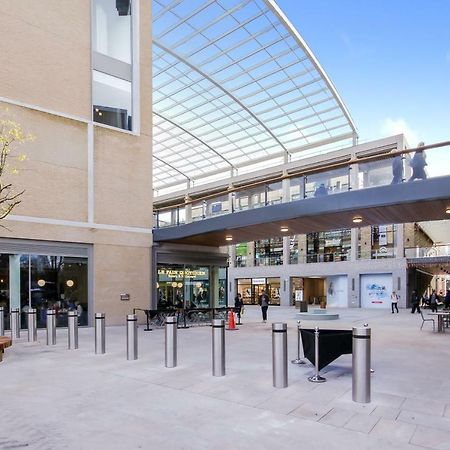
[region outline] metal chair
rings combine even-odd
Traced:
[[[422,324],[420,329],[422,330],[423,326],[426,321],[432,321],[433,323],[433,331],[435,331],[435,320],[432,318],[424,318],[422,310],[421,309],[420,313],[422,320]]]

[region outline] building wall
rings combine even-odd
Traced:
[[[16,1],[6,0],[1,8],[9,13],[0,15],[0,37],[2,41],[2,56],[8,64],[0,64],[0,105],[36,139],[19,149],[28,156],[21,165],[19,174],[11,178],[17,190],[26,189],[21,203],[4,223],[9,228],[0,230],[0,252],[2,237],[92,244],[91,303],[93,307],[90,314],[99,311],[107,313],[107,323],[123,323],[124,317],[134,307],[148,308],[150,300],[152,193],[151,148],[152,123],[151,102],[151,2],[140,0],[140,54],[139,75],[140,131],[130,133],[95,124],[91,120],[91,10],[89,1],[74,2],[67,0]],[[120,293],[130,293],[130,302],[120,302]]]

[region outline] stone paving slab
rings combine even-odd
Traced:
[[[45,346],[45,331],[39,330],[37,343],[27,343],[24,337],[11,348],[0,367],[0,411],[8,414],[0,414],[0,450],[9,447],[33,449],[134,449],[140,448],[177,449],[298,449],[300,444],[309,450],[387,449],[449,448],[450,382],[440,375],[448,370],[448,362],[441,356],[448,348],[448,339],[430,331],[419,332],[420,324],[404,310],[392,318],[388,311],[339,310],[341,320],[325,324],[327,328],[350,328],[368,321],[372,328],[372,361],[375,372],[372,376],[372,402],[368,404],[353,403],[351,397],[351,355],[342,356],[322,371],[328,382],[321,384],[310,383],[306,378],[313,373],[313,365],[296,366],[289,363],[289,388],[277,389],[272,386],[271,326],[260,322],[260,309],[248,307],[240,331],[226,333],[227,373],[225,377],[211,377],[211,329],[206,326],[179,331],[179,367],[172,369],[164,368],[164,330],[145,332],[139,327],[139,360],[126,361],[125,326],[107,327],[107,355],[94,355],[93,329],[80,329],[80,349],[68,351],[67,346],[67,330],[57,329],[57,346]],[[270,307],[269,319],[288,322],[289,361],[297,356],[296,309]]]

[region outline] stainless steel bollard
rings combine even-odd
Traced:
[[[286,388],[288,385],[288,362],[287,339],[287,323],[272,323],[272,357],[273,379],[273,386],[277,388]]]
[[[77,311],[68,311],[68,348],[71,349],[78,349],[78,318]]]
[[[20,339],[20,312],[19,308],[14,308],[16,309],[11,309],[10,314],[10,323],[11,337],[13,340],[16,339]]]
[[[5,329],[4,322],[4,311],[5,311],[4,307],[0,307],[0,336],[4,336]]]
[[[223,319],[213,319],[212,324],[212,366],[213,376],[225,376],[225,322]]]
[[[95,354],[105,354],[106,350],[105,339],[105,313],[95,313]]]
[[[165,367],[172,368],[177,366],[177,318],[174,316],[166,317],[165,326]]]
[[[371,399],[371,382],[370,375],[371,371],[370,367],[371,363],[371,328],[365,327],[363,328],[353,327],[353,331],[352,344],[353,348],[352,355],[352,399],[354,402],[365,403],[370,403]]]
[[[37,313],[36,309],[32,308],[29,308],[27,312],[27,318],[28,338],[28,342],[33,342],[37,341]]]
[[[138,360],[138,347],[137,324],[137,317],[135,314],[127,315],[127,360]]]
[[[46,313],[46,319],[47,341],[47,345],[55,345],[56,343],[56,311],[52,309],[48,309]]]
[[[326,381],[326,378],[320,376],[319,371],[319,328],[315,326],[315,373],[313,376],[309,377],[308,378],[309,381],[317,383],[322,383]]]
[[[307,363],[301,358],[301,347],[302,343],[301,336],[301,322],[300,319],[297,323],[297,359],[291,360],[291,363],[294,364],[302,365]]]

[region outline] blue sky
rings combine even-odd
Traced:
[[[404,131],[410,146],[414,148],[420,140],[428,144],[450,140],[450,0],[275,0],[306,41],[333,82],[356,123],[361,141],[370,140]],[[433,154],[429,152],[429,164],[439,161],[442,168],[442,157],[450,163],[450,147]]]

